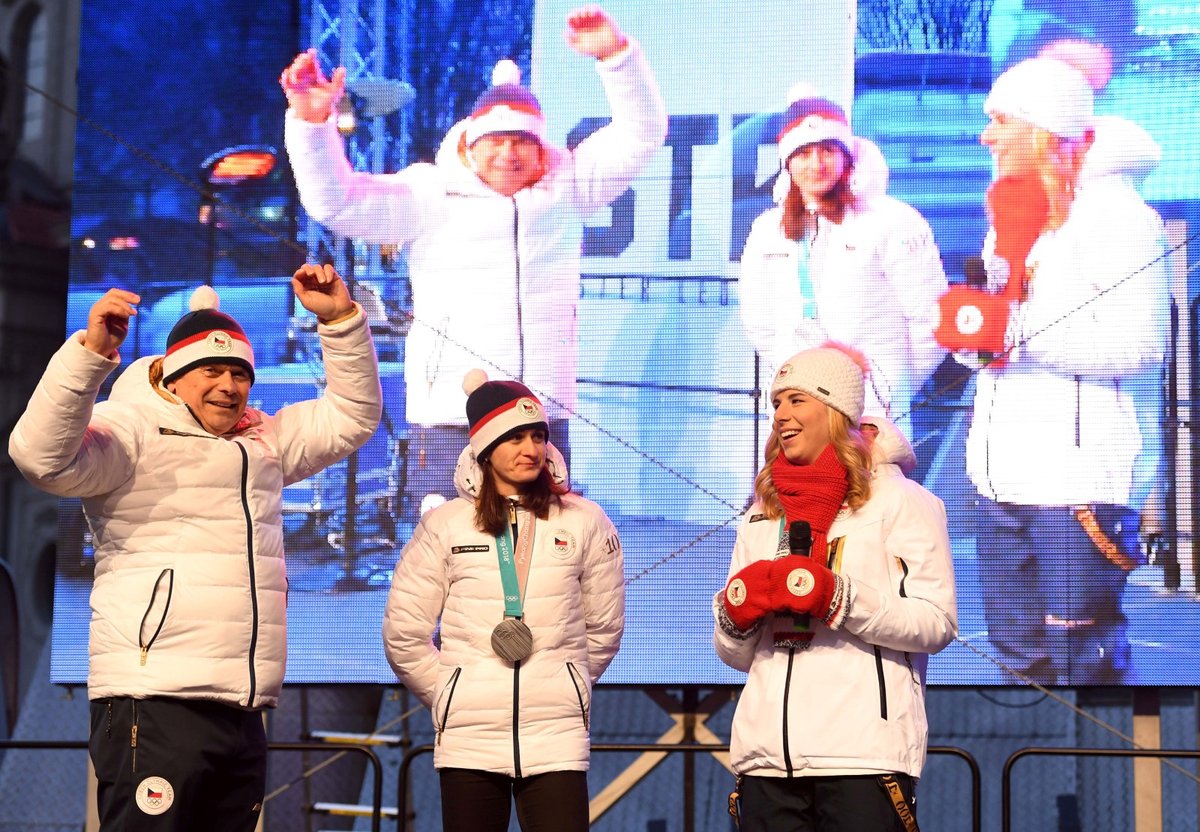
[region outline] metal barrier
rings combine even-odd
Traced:
[[[690,743],[674,744],[642,743],[618,743],[614,744],[596,744],[591,746],[591,752],[661,752],[668,753],[681,752],[687,754],[728,752],[728,745]],[[957,757],[967,763],[971,775],[972,832],[980,832],[982,809],[980,768],[975,758],[962,748],[947,746],[930,746],[927,750],[929,755],[943,754]],[[399,832],[403,832],[407,823],[416,817],[409,814],[408,801],[409,774],[414,758],[433,751],[434,745],[426,744],[410,749],[404,756],[399,767],[397,795],[397,820]]]
[[[1190,758],[1200,760],[1200,750],[1127,749],[1079,748],[1046,748],[1030,747],[1017,750],[1010,755],[1004,764],[1002,776],[1002,805],[1001,832],[1011,832],[1011,771],[1016,762],[1023,757],[1032,756],[1152,757],[1163,758]]]
[[[366,756],[372,768],[373,797],[371,816],[371,832],[380,832],[382,813],[382,787],[383,783],[382,764],[375,752],[369,748],[359,745],[340,744],[335,747],[323,742],[277,742],[268,744],[268,751],[309,751],[329,753],[348,751]],[[86,750],[89,744],[85,741],[48,741],[0,740],[0,749],[29,750]]]

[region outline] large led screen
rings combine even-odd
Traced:
[[[983,106],[999,73],[1066,40],[1092,58],[1097,137],[1069,200],[1089,186],[1084,176],[1117,176],[1126,201],[1139,195],[1163,217],[1163,236],[1137,243],[1116,202],[1061,259],[1096,262],[1086,278],[1061,290],[1056,314],[1017,334],[1018,351],[987,366],[977,350],[933,354],[889,400],[889,414],[915,450],[914,478],[945,502],[957,582],[958,638],[930,662],[932,684],[1021,685],[1006,669],[1035,654],[1055,660],[1053,674],[1035,666],[1037,680],[1060,684],[1198,685],[1200,673],[1188,431],[1192,238],[1200,183],[1200,9],[1181,0],[1082,2],[960,0],[934,12],[907,0],[715,0],[663,3],[617,0],[602,5],[647,55],[668,113],[668,134],[629,188],[585,217],[582,237],[547,235],[534,246],[581,246],[578,305],[552,314],[534,298],[483,317],[478,326],[529,330],[527,349],[579,355],[561,434],[574,489],[600,504],[618,527],[625,555],[627,614],[623,648],[602,681],[626,685],[735,684],[743,680],[712,651],[712,598],[725,584],[738,522],[749,503],[772,423],[766,388],[782,356],[755,349],[750,315],[783,318],[790,301],[747,286],[742,260],[752,222],[774,206],[780,162],[776,143],[790,99],[818,94],[848,111],[863,187],[913,207],[929,224],[949,284],[967,289],[983,281],[989,184],[999,175],[980,136],[990,123]],[[289,683],[394,683],[379,637],[384,604],[396,559],[461,447],[430,441],[406,391],[428,381],[429,343],[417,344],[473,305],[410,279],[423,258],[463,256],[449,236],[424,249],[321,226],[302,207],[293,175],[313,159],[288,161],[279,74],[297,52],[314,47],[326,73],[345,65],[349,91],[338,113],[351,166],[386,174],[413,164],[459,162],[443,140],[486,88],[497,61],[511,57],[542,104],[549,144],[574,149],[603,131],[613,114],[592,62],[564,41],[565,0],[390,0],[384,3],[93,2],[83,6],[68,329],[81,327],[91,304],[111,285],[137,291],[142,299],[122,360],[160,353],[193,288],[210,282],[253,342],[258,366],[250,403],[267,411],[321,393],[322,374],[313,318],[293,302],[287,276],[305,258],[338,263],[370,317],[382,373],[386,412],[377,434],[352,459],[284,491],[289,592]],[[820,277],[859,341],[882,355],[924,338],[939,324],[939,306],[907,264],[903,239],[887,255],[887,286],[874,293],[854,276],[881,230],[863,229],[861,238],[832,239],[844,271]],[[65,505],[55,604],[53,681],[85,682],[92,549],[77,503]],[[1037,118],[1070,118],[1047,83],[1026,82],[1007,93]],[[1090,478],[1106,498],[1079,505],[1064,482]],[[492,377],[518,377],[523,369],[477,356]],[[1019,403],[999,401],[1000,381],[1018,374]],[[946,312],[962,333],[978,329],[967,308]],[[1028,369],[1040,343],[1059,351],[1042,369]],[[1026,449],[1046,447],[1027,470],[1013,468]],[[1130,371],[1123,348],[1133,338],[1143,356]],[[377,228],[396,229],[397,217],[379,215]],[[1098,172],[1103,151],[1117,162]]]

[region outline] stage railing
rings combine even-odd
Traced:
[[[701,753],[709,754],[729,751],[728,744],[719,745],[694,743],[662,744],[650,742],[646,743],[620,743],[592,744],[591,752],[653,752],[694,754]],[[957,757],[966,763],[970,771],[972,832],[981,831],[982,803],[981,770],[975,758],[962,748],[950,746],[929,746],[928,755],[947,755]],[[432,752],[434,747],[431,743],[411,748],[404,756],[399,767],[397,794],[397,814],[398,832],[404,832],[409,822],[416,817],[409,814],[408,797],[410,773],[413,762],[419,756]]]
[[[1021,759],[1031,756],[1109,757],[1160,758],[1188,758],[1200,760],[1200,750],[1131,749],[1083,748],[1058,748],[1028,747],[1013,752],[1004,763],[1002,775],[1002,803],[1001,832],[1011,832],[1012,797],[1011,774],[1015,763]]]
[[[383,775],[381,762],[377,754],[371,749],[361,745],[340,744],[334,748],[323,742],[274,742],[268,744],[268,752],[284,751],[317,752],[336,754],[340,752],[349,752],[364,755],[370,764],[372,773],[371,777],[373,798],[369,814],[372,832],[381,832]],[[89,747],[87,741],[43,741],[21,740],[0,740],[0,750],[8,749],[19,750],[85,750]]]

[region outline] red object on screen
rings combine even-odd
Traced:
[[[1008,298],[972,287],[955,285],[939,298],[940,322],[934,334],[939,344],[952,351],[973,351],[996,356],[1005,352],[1005,333],[1007,328],[1010,306]]]
[[[1008,281],[1001,294],[1009,299],[1021,300],[1025,297],[1026,279],[1026,261],[1031,249],[1045,227],[1049,214],[1049,202],[1043,185],[1036,173],[1019,176],[1004,176],[990,186],[987,196],[988,209],[992,225],[995,230],[995,254],[1008,262],[1010,268]]]

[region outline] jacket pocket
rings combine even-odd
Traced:
[[[436,737],[436,743],[440,744],[442,736],[447,724],[455,688],[463,668],[457,666],[443,688],[435,703],[433,712]]]
[[[161,571],[154,584],[151,595],[139,627],[138,637],[140,652],[140,662],[142,666],[146,665],[149,651],[158,637],[164,625],[169,611],[173,589],[173,569],[167,568]],[[155,607],[159,594],[165,590],[165,596],[160,613],[155,614]],[[153,626],[153,632],[147,635],[147,631]]]
[[[567,662],[566,667],[568,674],[574,688],[581,717],[585,730],[589,730],[590,706],[590,690],[586,679],[573,662]]]

